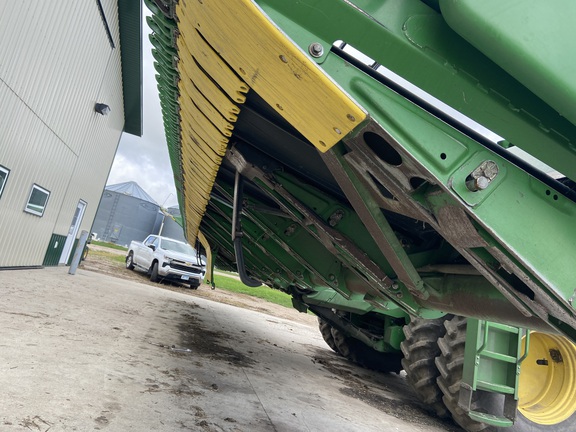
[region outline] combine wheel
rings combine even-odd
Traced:
[[[446,322],[446,335],[438,341],[441,353],[436,362],[441,375],[438,380],[438,384],[444,394],[443,400],[456,422],[469,432],[487,431],[496,432],[576,432],[576,346],[563,337],[535,332],[531,333],[530,350],[528,357],[522,362],[519,390],[519,405],[516,422],[511,428],[498,428],[474,421],[457,405],[463,368],[466,327],[466,318],[458,317]],[[476,411],[495,413],[501,416],[504,399],[503,395],[484,392],[475,394],[471,408]]]
[[[402,353],[388,353],[377,351],[355,338],[347,336],[339,330],[333,328],[331,330],[334,342],[339,353],[351,361],[365,368],[381,372],[399,372],[402,368],[401,363]]]
[[[319,317],[318,316],[319,325],[319,329],[323,338],[328,346],[334,351],[338,354],[340,354],[340,353],[337,348],[333,337],[331,332],[332,328],[328,323]]]
[[[401,349],[403,354],[402,365],[407,375],[407,380],[420,400],[424,403],[441,418],[448,417],[449,414],[442,400],[442,392],[438,386],[437,379],[440,374],[435,364],[435,359],[440,353],[437,340],[445,335],[446,329],[443,323],[450,317],[443,317],[438,319],[426,319],[416,318],[403,328],[406,339],[401,344]]]

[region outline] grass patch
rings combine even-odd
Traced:
[[[106,247],[119,250],[127,251],[127,248],[113,243],[98,241],[91,241],[91,244],[95,244],[94,245]]]
[[[292,308],[292,297],[284,292],[274,289],[264,285],[254,288],[246,286],[241,282],[233,278],[219,275],[215,275],[215,287],[228,291],[245,294],[265,300],[288,308]]]
[[[98,250],[91,249],[88,254],[87,259],[89,261],[91,256],[95,256],[102,257],[115,263],[120,263],[124,264],[125,262],[125,256],[121,255],[119,255],[116,253]]]

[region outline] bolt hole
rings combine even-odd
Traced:
[[[441,153],[440,156],[441,159],[444,160],[448,157],[447,156],[445,153]]]
[[[553,199],[556,200],[558,200],[558,195],[554,194],[556,195],[553,195]]]
[[[322,147],[326,147],[326,145],[323,141],[319,141],[319,143]]]
[[[282,62],[287,63],[288,61],[286,57],[284,55],[280,55],[279,57]]]
[[[239,68],[240,73],[244,75],[246,74],[245,70],[243,68]]]
[[[546,190],[545,194],[548,196],[551,195],[551,191],[550,190]]]
[[[382,137],[372,132],[366,132],[363,136],[364,140],[368,146],[380,159],[389,164],[395,166],[400,166],[402,163],[402,158],[400,154]]]
[[[409,179],[410,184],[414,190],[417,189],[425,183],[426,183],[426,180],[422,178],[417,177],[413,177]]]

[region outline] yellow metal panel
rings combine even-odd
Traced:
[[[178,86],[179,87],[181,103],[183,98],[188,97],[192,103],[209,118],[214,125],[223,133],[231,133],[233,127],[213,106],[198,90],[191,81],[185,78],[180,80]],[[234,120],[236,120],[236,116],[234,115]]]
[[[186,103],[181,100],[181,107],[184,102],[186,109],[181,109],[181,113],[182,123],[188,126],[204,139],[217,154],[223,156],[225,153],[229,139],[220,132],[204,115],[192,102]],[[183,126],[182,130],[187,130]],[[230,131],[227,136],[231,136]]]
[[[222,157],[214,152],[193,130],[187,130],[188,135],[182,137],[182,148],[188,148],[193,149],[194,154],[198,153],[198,157],[206,166],[220,165]]]
[[[210,245],[208,241],[202,232],[198,232],[198,238],[205,250],[207,259],[206,266],[205,282],[209,284],[214,288],[215,286],[213,278],[212,267],[212,254]]]
[[[254,90],[272,107],[316,146],[321,151],[326,151],[365,119],[367,114],[357,105],[313,62],[281,32],[251,0],[213,1],[181,0],[177,6],[177,14],[180,20],[179,27],[181,34],[199,31],[215,50],[237,73]]]
[[[192,80],[196,86],[202,93],[220,112],[226,119],[231,115],[237,115],[240,111],[238,108],[204,72],[199,67],[193,57],[185,54],[188,50],[181,36],[178,40],[178,50],[184,54],[180,59],[178,66],[181,75],[181,79],[187,78]]]
[[[208,183],[212,183],[215,180],[217,171],[211,168],[218,165],[215,163],[206,164],[202,158],[197,157],[200,152],[196,148],[182,147],[182,154],[183,168],[186,170],[188,167],[185,165],[188,163],[192,165],[200,173],[195,173],[196,175],[200,174],[198,181],[203,181]]]
[[[192,31],[180,33],[186,47],[190,50],[190,54],[195,58],[198,63],[214,81],[216,81],[232,100],[237,103],[244,103],[247,97],[242,93],[247,93],[249,88],[228,66],[212,49],[198,33],[197,31]]]

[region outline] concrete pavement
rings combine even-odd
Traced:
[[[0,326],[2,332],[0,350],[0,431],[179,431],[358,431],[438,432],[459,430],[454,426],[430,417],[414,399],[400,376],[374,373],[355,367],[329,350],[322,340],[317,328],[155,287],[82,270],[72,276],[67,274],[67,268],[58,267],[39,270],[0,271]]]

